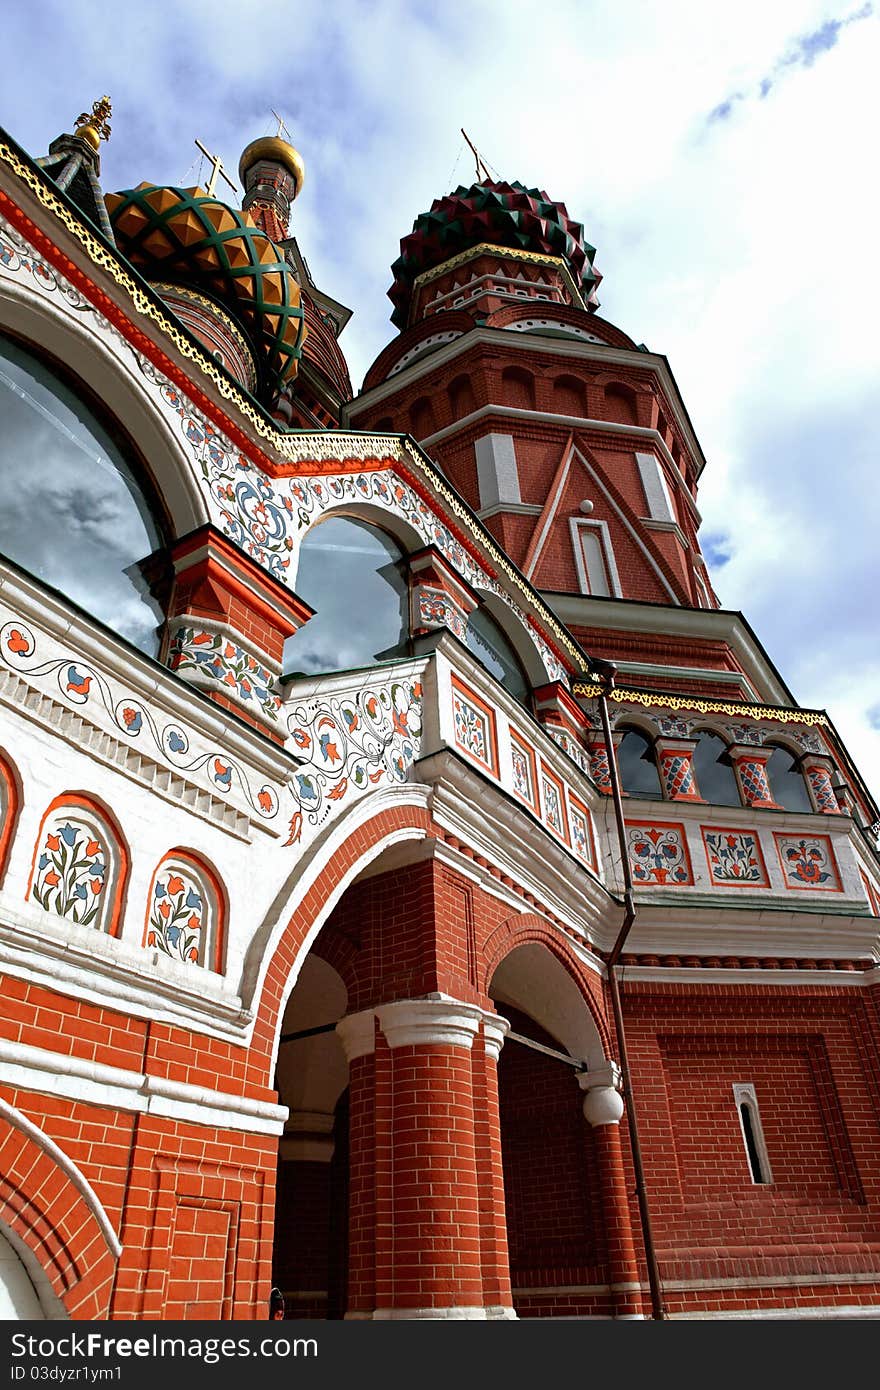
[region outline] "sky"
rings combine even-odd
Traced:
[[[249,140],[277,129],[270,109],[281,112],[307,167],[292,226],[318,286],[355,310],[342,338],[355,386],[390,337],[389,267],[418,212],[474,173],[459,127],[465,127],[494,173],[544,189],[584,225],[602,274],[600,313],[670,362],[708,462],[700,488],[701,540],[722,606],[743,611],[800,704],[827,709],[875,797],[880,796],[879,489],[875,475],[880,455],[880,276],[877,272],[877,137],[880,130],[880,0],[739,0],[558,0],[546,8],[527,0],[278,0],[270,7],[216,0],[177,0],[175,7],[35,0],[5,11],[0,68],[0,123],[34,156],[105,91],[113,98],[112,139],[102,149],[102,184],[108,192],[146,180],[189,186],[204,176],[194,138],[220,154],[236,182],[238,155]]]

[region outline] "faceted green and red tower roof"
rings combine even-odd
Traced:
[[[595,248],[585,241],[583,225],[570,218],[564,204],[551,201],[545,191],[500,181],[460,186],[452,193],[434,201],[429,212],[418,215],[411,232],[401,240],[401,254],[393,264],[394,282],[388,294],[394,306],[392,321],[400,329],[406,327],[414,282],[420,274],[475,246],[485,244],[558,257],[565,263],[590,312],[599,306],[594,293],[602,277],[594,267]]]

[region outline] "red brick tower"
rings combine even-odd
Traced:
[[[400,334],[375,361],[347,418],[360,428],[405,430],[428,450],[533,585],[557,597],[559,610],[589,651],[635,663],[638,685],[658,661],[658,636],[665,626],[665,654],[679,664],[740,669],[729,643],[719,641],[724,624],[697,620],[687,640],[680,621],[665,624],[655,607],[717,609],[698,539],[697,483],[705,461],[666,358],[648,350],[597,314],[595,253],[563,205],[517,183],[481,183],[437,201],[402,242],[390,296]],[[628,599],[653,608],[642,623],[630,609],[625,623],[600,601],[585,606],[573,597]]]

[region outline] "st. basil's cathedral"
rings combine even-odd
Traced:
[[[354,395],[341,343],[350,311],[315,283],[290,222],[305,163],[281,134],[254,140],[240,158],[241,206],[216,177],[199,187],[101,185],[100,150],[111,112],[104,98],[35,157],[0,131],[0,1318],[264,1320],[275,1288],[290,1319],[876,1317],[880,1308],[880,813],[826,712],[799,706],[742,613],[720,608],[699,544],[698,485],[706,462],[668,360],[601,316],[596,253],[562,201],[482,172],[417,216],[392,268],[393,337]]]

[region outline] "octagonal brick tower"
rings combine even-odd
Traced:
[[[697,482],[705,461],[668,363],[599,315],[594,250],[563,204],[519,183],[480,182],[435,201],[403,239],[390,294],[398,335],[375,360],[345,418],[356,428],[409,432],[435,460],[530,581],[543,591],[589,650],[639,668],[658,663],[658,640],[664,644],[663,663],[742,673],[736,641],[715,639],[725,626],[708,618],[718,608],[698,542]],[[663,610],[701,610],[705,616],[688,627],[679,616],[665,620]],[[727,674],[721,684],[746,696],[755,684]],[[658,684],[651,671],[633,669],[637,683]],[[627,613],[617,600],[636,601]],[[668,669],[658,682],[669,688]]]

